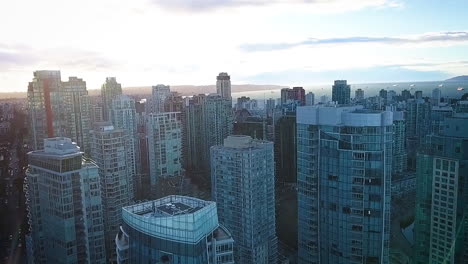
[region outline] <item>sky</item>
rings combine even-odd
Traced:
[[[66,0],[1,0],[0,5],[0,92],[26,91],[35,70],[61,70],[63,81],[70,76],[77,76],[86,80],[88,89],[98,89],[106,77],[115,76],[124,87],[153,85],[161,83],[172,85],[199,85],[214,84],[218,72],[229,72],[233,84],[273,84],[290,86],[332,83],[334,79],[347,79],[351,83],[444,80],[454,76],[468,74],[468,6],[465,0],[442,1],[438,0]]]

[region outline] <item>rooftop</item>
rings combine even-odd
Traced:
[[[74,142],[69,138],[61,137],[58,137],[54,138],[50,138],[44,139],[44,152],[48,154],[64,155],[69,154],[80,153],[80,147]]]
[[[201,239],[212,232],[219,226],[216,209],[216,203],[211,201],[205,201],[200,199],[184,196],[172,195],[157,200],[145,202],[125,207],[122,210],[122,217],[125,223],[132,228],[146,234],[163,239],[188,243],[197,243]]]

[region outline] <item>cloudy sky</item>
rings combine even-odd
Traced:
[[[468,73],[468,25],[466,0],[216,0],[5,0],[0,2],[0,92],[25,91],[35,69],[60,69],[64,80],[69,76],[77,76],[86,79],[89,89],[97,89],[107,76],[116,76],[124,86],[143,86],[161,83],[174,85],[191,84],[197,85],[214,83],[216,75],[221,71],[230,72],[234,83],[305,85],[330,82],[334,79],[348,79],[351,83],[368,82],[438,80]]]

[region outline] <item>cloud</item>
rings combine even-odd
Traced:
[[[468,31],[449,31],[447,32],[438,32],[409,37],[373,37],[357,36],[338,38],[324,38],[320,39],[316,38],[311,38],[297,42],[263,43],[244,44],[240,46],[241,50],[248,52],[250,52],[284,50],[299,47],[303,47],[323,45],[356,44],[368,43],[387,44],[414,44],[437,43],[449,43],[453,44],[457,43],[468,42]]]
[[[69,68],[84,70],[92,70],[109,69],[113,67],[117,64],[115,61],[108,58],[102,54],[96,52],[71,48],[62,47],[62,48],[38,49],[20,44],[16,45],[7,45],[0,42],[0,69],[4,70],[13,68],[17,69],[38,67]]]
[[[154,4],[163,8],[174,10],[179,10],[191,12],[199,12],[208,11],[216,9],[227,8],[252,7],[263,7],[277,5],[305,5],[314,6],[322,8],[328,6],[335,6],[346,7],[346,9],[352,10],[361,9],[367,7],[401,7],[403,3],[399,0],[149,0]]]

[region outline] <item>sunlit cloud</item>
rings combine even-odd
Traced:
[[[297,5],[307,6],[313,8],[317,8],[316,11],[330,12],[331,11],[337,12],[344,11],[357,10],[369,7],[374,7],[381,8],[386,7],[395,8],[403,6],[403,2],[398,0],[151,0],[152,3],[165,9],[192,12],[199,12],[210,11],[218,9],[250,7],[286,6]]]
[[[342,45],[367,43],[386,44],[421,44],[436,43],[453,44],[468,43],[468,31],[458,31],[456,32],[438,32],[425,34],[416,36],[404,37],[373,37],[357,36],[337,38],[309,38],[309,39],[297,42],[262,43],[252,44],[244,44],[239,47],[245,52],[269,51],[282,50],[305,46],[332,45],[337,45],[344,44]]]

